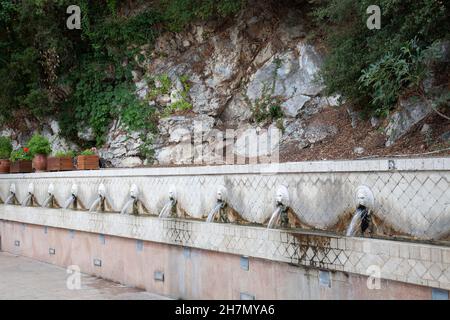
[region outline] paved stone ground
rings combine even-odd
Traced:
[[[4,252],[0,252],[0,300],[26,300],[30,299],[49,300],[76,300],[80,299],[85,300],[163,300],[168,298],[138,289],[124,286],[113,282],[87,275],[81,274],[81,290],[69,290],[66,285],[67,279],[70,275],[66,273],[66,269],[23,257],[12,255]]]

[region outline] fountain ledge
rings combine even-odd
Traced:
[[[50,172],[0,175],[0,179],[23,178],[29,178],[36,179],[40,178],[75,177],[79,178],[88,177],[118,177],[141,176],[174,176],[197,175],[252,174],[271,174],[294,173],[365,172],[408,171],[450,171],[450,158],[430,158],[408,159],[385,159],[367,160],[329,161],[295,162],[266,164],[236,165],[205,166],[177,167],[138,168],[128,169],[111,169],[84,171]]]
[[[193,220],[165,219],[109,213],[88,213],[88,212],[0,205],[0,219],[7,221],[101,234],[215,251],[237,255],[241,255],[316,268],[353,273],[369,276],[370,266],[380,266],[381,278],[414,284],[450,290],[450,247],[417,243],[353,237],[343,237],[324,233],[281,230],[269,230],[259,227],[240,226],[231,224],[211,224]]]
[[[170,197],[170,193],[176,194],[176,214],[181,218],[206,219],[206,214],[216,207],[218,189],[225,191],[227,207],[235,211],[244,222],[266,225],[276,208],[275,196],[282,187],[289,203],[292,218],[305,226],[330,232],[342,233],[342,226],[350,222],[349,218],[355,212],[357,191],[365,188],[373,197],[371,212],[378,225],[373,231],[376,236],[402,235],[421,240],[448,240],[450,236],[450,212],[449,208],[450,190],[450,158],[419,159],[301,162],[266,165],[240,165],[228,166],[122,169],[26,174],[10,174],[0,175],[0,203],[5,202],[11,195],[14,188],[14,202],[27,205],[31,186],[35,205],[45,204],[50,195],[58,207],[63,207],[75,190],[77,206],[91,209],[98,202],[100,189],[107,200],[106,212],[121,212],[130,200],[130,191],[134,187],[138,196],[135,209],[143,213],[160,214]]]

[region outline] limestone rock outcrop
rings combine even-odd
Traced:
[[[292,19],[299,16],[295,12],[287,13],[285,19],[280,19],[263,4],[255,2],[255,7],[243,11],[226,27],[213,22],[194,24],[181,33],[167,33],[160,36],[156,42],[155,49],[143,65],[144,72],[135,72],[136,93],[143,99],[150,100],[148,106],[164,110],[181,98],[192,106],[188,111],[174,112],[159,120],[159,132],[154,142],[156,163],[162,164],[216,163],[232,142],[234,154],[239,157],[248,155],[249,140],[265,141],[268,127],[275,127],[275,123],[259,124],[254,121],[252,106],[267,93],[283,101],[281,107],[285,121],[290,120],[288,132],[303,130],[302,121],[295,121],[296,118],[308,117],[326,107],[338,105],[338,97],[327,97],[322,94],[324,87],[318,73],[322,64],[323,56],[316,47],[305,39],[307,32],[302,19]],[[336,134],[336,129],[318,125],[317,127],[305,128],[298,143],[307,145],[318,142],[331,135]],[[169,88],[156,95],[149,95],[158,83],[146,83],[145,78],[162,76],[168,77]],[[258,150],[260,156],[266,156],[271,148],[269,140],[269,148]],[[233,142],[223,138],[232,129]],[[261,125],[265,128],[260,134],[258,130]],[[291,136],[287,140],[296,139]]]

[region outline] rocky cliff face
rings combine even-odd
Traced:
[[[301,13],[293,11],[282,13],[271,11],[263,5],[255,2],[254,6],[242,13],[227,25],[208,23],[193,25],[183,33],[161,35],[145,67],[146,73],[136,75],[136,84],[140,97],[147,99],[152,89],[144,79],[149,75],[167,75],[170,79],[171,86],[165,95],[156,96],[149,100],[149,106],[164,107],[178,101],[183,90],[183,77],[190,85],[185,99],[193,106],[191,111],[165,117],[160,120],[158,137],[155,144],[156,160],[159,164],[177,163],[220,162],[221,149],[226,149],[223,137],[231,132],[234,143],[233,153],[239,156],[251,155],[244,141],[257,137],[264,139],[259,133],[261,124],[254,121],[254,109],[263,99],[277,98],[283,114],[278,126],[286,129],[282,141],[297,140],[299,144],[307,145],[310,141],[317,142],[331,134],[337,134],[336,130],[319,126],[306,130],[301,119],[337,103],[337,97],[322,96],[323,86],[317,75],[323,60],[318,49],[306,41],[307,31]],[[269,155],[273,146],[257,152],[261,156]],[[202,144],[194,143],[199,134],[203,136]]]

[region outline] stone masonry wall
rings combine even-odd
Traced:
[[[384,236],[399,235],[422,239],[446,239],[450,231],[450,187],[450,159],[446,158],[427,159],[311,162],[279,164],[180,168],[157,168],[124,170],[104,170],[100,171],[4,175],[0,176],[0,199],[5,202],[11,185],[15,184],[17,201],[23,202],[28,193],[28,185],[33,182],[35,198],[40,205],[44,202],[50,184],[54,185],[56,199],[61,207],[71,193],[72,184],[78,185],[78,200],[87,210],[98,196],[98,188],[101,183],[105,186],[110,206],[106,211],[119,212],[130,198],[130,188],[134,183],[139,189],[139,199],[151,215],[158,215],[169,199],[169,190],[176,193],[179,215],[191,219],[205,219],[216,203],[216,193],[222,186],[226,188],[228,206],[240,215],[244,223],[265,224],[275,209],[275,196],[279,186],[286,186],[289,194],[289,205],[296,218],[311,229],[342,233],[347,225],[356,208],[355,191],[358,186],[364,185],[371,189],[375,199],[373,215],[380,222],[374,234]]]

